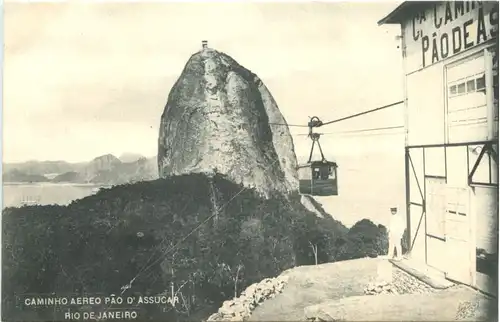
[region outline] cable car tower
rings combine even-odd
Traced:
[[[334,162],[327,161],[324,155],[319,141],[321,134],[313,132],[313,128],[321,127],[323,123],[318,117],[313,116],[308,123],[309,130],[308,137],[312,140],[312,144],[309,157],[307,164],[299,165],[298,169],[299,179],[299,190],[301,194],[306,194],[316,196],[327,196],[338,195],[337,174],[337,164]],[[317,143],[321,156],[321,160],[312,160],[314,148]]]

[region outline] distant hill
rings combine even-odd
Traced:
[[[57,183],[63,182],[82,183],[86,181],[84,179],[78,172],[72,171],[68,172],[66,172],[57,176],[51,180],[52,182]]]
[[[130,162],[134,162],[142,158],[146,158],[143,155],[136,153],[127,152],[122,154],[117,158],[121,159],[119,160],[126,163]]]
[[[157,178],[157,161],[156,156],[148,159],[137,154],[137,160],[130,162],[124,162],[112,154],[100,156],[88,162],[83,163],[71,163],[63,161],[30,161],[23,163],[8,163],[3,165],[3,182],[25,182],[84,183],[107,184],[120,184],[148,180],[152,180]],[[52,179],[46,177],[50,175]]]
[[[3,174],[2,179],[5,182],[49,182],[50,180],[46,177],[42,175],[32,174],[28,174],[15,169],[11,171]]]
[[[3,172],[6,173],[16,170],[24,173],[28,175],[43,175],[51,173],[62,173],[72,171],[76,171],[80,169],[86,163],[71,163],[64,161],[36,161],[32,160],[27,162],[17,163],[3,163]]]
[[[86,182],[112,184],[121,184],[125,183],[156,179],[157,177],[157,173],[156,158],[147,159],[143,158],[133,162],[123,162],[111,155],[105,155],[91,161],[80,174]]]

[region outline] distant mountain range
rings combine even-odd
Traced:
[[[132,153],[125,153],[119,158],[111,154],[100,156],[88,162],[72,163],[64,161],[29,161],[21,163],[3,163],[3,182],[31,183],[38,182],[71,183],[87,183],[113,185],[146,180],[153,180],[158,177],[157,162],[157,157],[147,158],[141,155]]]

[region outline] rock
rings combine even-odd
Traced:
[[[218,312],[216,313],[215,313],[209,316],[210,317],[206,320],[209,321],[214,321],[221,320],[223,318],[223,314],[222,314]]]
[[[229,301],[224,301],[222,307],[230,307],[234,305],[234,303],[235,302],[231,301],[227,300]]]
[[[257,287],[257,285],[255,284],[253,284],[248,287],[247,288],[243,293],[242,291],[242,295],[248,295],[253,294],[253,291],[254,293]]]
[[[222,305],[217,314],[211,315],[208,321],[240,321],[250,316],[252,311],[256,308],[258,304],[268,299],[275,297],[286,284],[287,278],[279,278],[267,278],[258,283],[253,284],[249,286],[243,291],[239,297],[229,301],[225,301]]]
[[[430,293],[435,291],[435,289],[423,282],[405,272],[398,268],[395,268],[393,274],[393,282],[391,285],[394,293],[398,294],[419,293]]]
[[[239,314],[236,315],[232,317],[231,317],[230,321],[243,321],[243,316]]]
[[[254,189],[266,196],[273,192],[287,193],[298,190],[297,162],[288,126],[274,124],[282,124],[286,123],[272,96],[257,76],[237,63],[234,59],[223,53],[212,49],[205,49],[191,56],[178,80],[171,90],[161,120],[158,147],[158,167],[160,177],[191,173],[208,173],[217,172],[226,176],[232,181]]]
[[[322,309],[321,304],[317,304],[319,305],[314,305],[305,307],[304,310],[304,316],[307,320],[320,321],[334,321],[329,315],[324,313]]]

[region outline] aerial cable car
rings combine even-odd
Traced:
[[[337,169],[338,167],[335,162],[327,161],[324,156],[319,140],[321,133],[313,133],[313,128],[323,126],[323,122],[316,116],[311,118],[308,124],[309,130],[308,138],[309,136],[312,141],[311,151],[307,163],[298,166],[299,186],[299,192],[302,194],[317,196],[329,196],[338,195]],[[321,160],[312,160],[313,151],[316,144],[317,144],[321,155]]]

